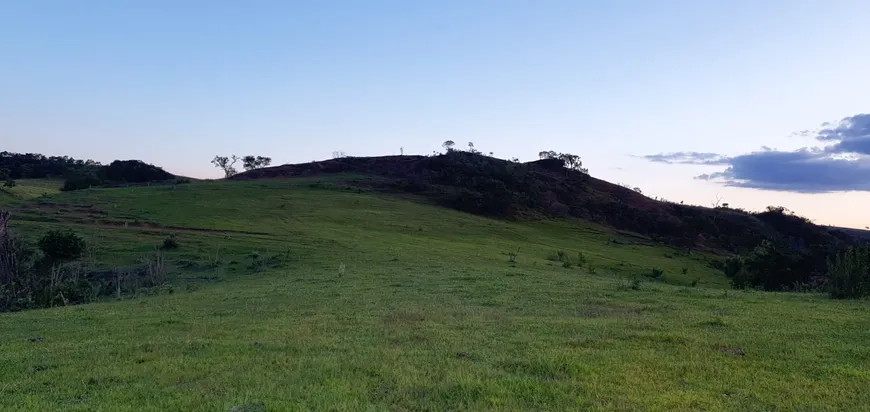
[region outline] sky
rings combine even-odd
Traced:
[[[208,162],[216,155],[264,155],[278,164],[327,159],[338,149],[352,156],[433,153],[447,139],[502,157],[535,160],[540,150],[578,153],[594,177],[639,187],[649,196],[704,205],[718,202],[753,210],[780,204],[819,223],[863,228],[870,223],[870,115],[870,79],[869,26],[870,1],[530,1],[501,0],[339,1],[31,1],[0,1],[0,150],[89,158],[106,163],[116,159],[139,159],[191,177],[218,177],[222,174]]]

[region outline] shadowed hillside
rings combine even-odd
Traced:
[[[278,166],[250,171],[237,175],[233,179],[279,178],[338,173],[355,173],[379,178],[366,180],[355,180],[352,184],[373,186],[388,191],[414,194],[432,202],[476,214],[513,219],[548,217],[575,217],[638,233],[655,240],[687,248],[720,249],[732,252],[747,251],[767,239],[799,252],[805,252],[813,248],[835,248],[853,243],[857,240],[845,232],[816,225],[805,219],[788,213],[784,208],[774,208],[758,213],[726,208],[709,208],[654,200],[628,188],[595,178],[579,171],[568,169],[560,159],[548,159],[524,163],[517,163],[474,153],[451,151],[444,155],[428,156],[346,157],[311,163]]]

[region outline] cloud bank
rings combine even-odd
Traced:
[[[804,136],[812,136],[827,147],[808,147],[793,151],[778,151],[765,147],[760,151],[734,156],[729,156],[713,153],[683,152],[665,153],[644,156],[647,160],[660,163],[726,166],[724,171],[700,175],[696,179],[712,181],[729,186],[804,193],[819,193],[849,191],[870,191],[870,114],[860,114],[842,119],[837,124],[824,123],[819,131],[804,131],[797,134]]]

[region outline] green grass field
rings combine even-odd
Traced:
[[[0,188],[0,205],[13,202],[13,201],[23,199],[30,199],[42,196],[46,196],[58,193],[63,185],[63,180],[53,179],[25,179],[17,182],[16,187],[6,188],[7,187]]]
[[[509,222],[487,219],[342,185],[343,176],[326,178],[232,182],[199,182],[177,186],[101,189],[8,199],[3,207],[13,210],[12,227],[32,240],[51,228],[72,227],[93,246],[97,266],[131,265],[171,233],[176,233],[181,248],[168,254],[174,265],[172,286],[150,295],[76,306],[0,314],[0,410],[164,411],[295,410],[746,410],[865,410],[870,402],[870,304],[865,301],[833,301],[822,295],[727,290],[728,280],[707,265],[712,256],[696,252],[689,255],[578,221]],[[277,257],[282,263],[258,272],[249,268],[252,254]],[[574,261],[581,251],[588,263],[568,268],[548,258],[561,250]],[[655,267],[665,271],[660,281],[651,281],[642,275]],[[506,253],[519,250],[514,264]]]

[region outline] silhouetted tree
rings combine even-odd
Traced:
[[[261,168],[268,167],[271,163],[272,158],[268,157],[256,156],[248,155],[243,158],[243,165],[244,169],[248,171]]]
[[[231,157],[223,156],[218,156],[217,154],[211,162],[216,167],[222,169],[225,174],[225,178],[229,178],[237,174],[237,170],[234,168],[234,164],[237,163],[240,158],[233,154]]]
[[[9,169],[0,169],[0,182],[3,182],[3,186],[6,187],[10,188],[15,186],[15,181],[11,178]]]
[[[455,142],[451,140],[448,140],[443,143],[442,142],[442,147],[448,152],[452,151],[454,146],[455,146]]]
[[[588,174],[588,169],[582,167],[582,162],[580,156],[568,153],[561,153],[550,150],[551,151],[543,151],[539,152],[539,159],[557,159],[562,160],[566,168],[586,174]]]

